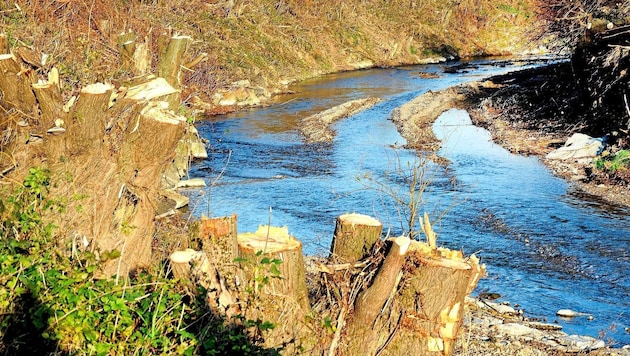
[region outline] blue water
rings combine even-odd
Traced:
[[[444,142],[439,154],[450,161],[446,167],[434,164],[423,153],[402,149],[405,142],[389,119],[393,110],[428,90],[435,90],[531,65],[525,62],[496,67],[494,62],[480,61],[464,73],[445,74],[441,65],[369,70],[337,74],[304,82],[291,87],[295,94],[277,97],[274,105],[218,117],[197,123],[202,137],[209,140],[209,158],[192,165],[191,176],[205,178],[209,186],[205,191],[189,191],[194,215],[224,216],[237,213],[239,232],[254,231],[261,224],[284,225],[304,243],[305,253],[325,255],[329,249],[336,217],[349,211],[376,216],[393,236],[408,230],[406,212],[397,201],[408,197],[408,176],[416,165],[421,165],[425,184],[420,204],[434,222],[439,244],[479,256],[487,266],[488,276],[480,282],[477,291],[495,292],[524,308],[526,315],[560,323],[566,332],[603,337],[617,343],[630,343],[630,337],[623,329],[630,326],[630,280],[626,272],[630,264],[630,218],[627,210],[609,207],[576,191],[564,181],[553,176],[536,158],[514,155],[492,143],[488,133],[471,125],[465,112],[450,111],[435,122],[434,131]],[[337,137],[331,144],[304,144],[297,130],[299,119],[350,100],[371,96],[384,99],[370,109],[334,124]],[[592,322],[582,318],[567,320],[556,319],[555,310],[567,308],[594,315]],[[439,73],[441,77],[433,79],[420,78],[418,71]]]

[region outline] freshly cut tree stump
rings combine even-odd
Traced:
[[[249,301],[242,314],[252,320],[262,320],[269,321],[277,326],[273,329],[264,333],[265,347],[273,347],[284,346],[284,352],[288,355],[301,353],[296,347],[312,334],[312,330],[306,326],[306,316],[310,311],[304,261],[301,242],[289,234],[287,227],[260,226],[255,233],[238,234],[239,256],[243,279],[241,286],[243,291],[250,294]]]
[[[210,218],[202,217],[201,222],[201,235],[203,250],[207,253],[214,257],[215,262],[222,265],[231,265],[238,256],[237,225],[237,214],[231,216]]]
[[[36,76],[31,72],[23,70],[16,57],[12,54],[0,54],[0,90],[2,94],[0,97],[0,105],[6,110],[14,108],[33,117],[36,112],[36,99],[32,89],[32,84],[36,81]]]
[[[425,243],[413,241],[409,250],[407,262],[403,268],[405,272],[397,298],[398,307],[402,315],[399,321],[400,327],[392,338],[383,355],[423,354],[428,355],[448,355],[452,354],[459,328],[462,322],[465,298],[475,288],[485,269],[474,255],[464,258],[461,252],[442,248],[435,249]]]
[[[332,255],[342,262],[355,262],[368,255],[376,242],[381,238],[382,228],[382,223],[370,216],[354,213],[340,215],[336,221],[336,225],[332,242],[331,251]]]
[[[157,71],[158,76],[165,79],[170,85],[176,89],[180,89],[182,80],[182,74],[181,70],[184,55],[189,45],[192,41],[192,38],[188,36],[171,36],[167,46],[160,54],[160,60],[158,64]],[[180,102],[180,99],[178,95],[169,95],[166,99],[171,109],[176,110]]]
[[[214,311],[229,312],[236,302],[236,300],[226,285],[224,280],[215,267],[212,266],[207,256],[204,252],[187,249],[182,251],[177,251],[171,254],[170,261],[174,277],[186,284],[193,282],[205,288],[207,292],[207,300],[208,304]],[[196,293],[196,288],[191,292]]]
[[[178,106],[180,91],[172,87],[165,78],[153,79],[148,76],[135,86],[115,88],[107,84],[92,84],[83,88],[78,96],[67,99],[61,94],[58,69],[52,68],[48,74],[48,81],[37,80],[39,75],[33,69],[43,66],[38,51],[24,48],[17,51],[17,57],[12,54],[0,54],[0,113],[4,113],[0,126],[8,122],[15,122],[11,138],[5,145],[5,150],[15,162],[10,167],[2,166],[2,171],[17,175],[11,179],[19,182],[29,164],[40,165],[50,170],[59,182],[52,184],[50,194],[67,202],[67,213],[53,217],[58,227],[60,243],[76,236],[82,236],[100,251],[119,251],[120,257],[106,262],[101,273],[105,278],[114,275],[124,278],[131,272],[150,264],[154,231],[155,197],[161,182],[162,173],[173,160],[175,149],[184,132],[186,120],[168,108],[167,99],[173,108]],[[176,35],[168,46],[177,49],[175,56],[168,51],[168,58],[160,57],[160,63],[173,62],[165,77],[180,79],[181,61],[190,38]],[[30,137],[27,142],[21,137]]]
[[[222,275],[230,288],[236,289],[237,273],[237,268],[235,261],[238,256],[237,225],[237,214],[231,216],[210,218],[202,217],[200,229],[200,234],[202,249],[209,257],[213,264]]]
[[[305,313],[310,310],[310,306],[306,284],[306,274],[301,242],[289,234],[287,227],[276,227],[263,225],[254,233],[238,234],[238,243],[239,255],[242,265],[246,265],[251,268],[244,268],[246,283],[254,283],[254,290],[260,290],[274,299],[274,304],[291,302],[299,307]]]
[[[374,353],[377,348],[378,344],[375,343],[378,339],[375,334],[374,326],[386,302],[393,296],[402,275],[402,270],[411,241],[407,236],[401,236],[395,239],[390,239],[391,245],[383,262],[370,287],[359,295],[355,303],[354,312],[354,316],[349,325],[350,338],[348,342],[348,350],[350,354],[363,355],[369,355]]]

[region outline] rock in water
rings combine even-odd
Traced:
[[[574,311],[570,309],[561,309],[557,311],[556,314],[557,315],[561,317],[569,317],[569,318],[583,315],[587,315],[584,313],[582,313]]]

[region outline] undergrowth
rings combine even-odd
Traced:
[[[97,278],[99,270],[105,260],[119,256],[118,251],[102,252],[93,250],[87,241],[65,245],[56,242],[55,225],[44,221],[42,217],[47,209],[63,209],[62,204],[49,196],[48,189],[51,184],[50,172],[39,168],[31,168],[23,182],[16,190],[0,203],[0,326],[0,354],[45,354],[136,355],[171,354],[192,355],[230,355],[277,354],[277,350],[265,350],[255,344],[246,331],[250,325],[236,317],[232,320],[224,320],[210,312],[201,297],[205,291],[190,296],[176,280],[170,278],[164,265],[136,272],[127,279]]]

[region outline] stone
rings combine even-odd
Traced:
[[[190,152],[192,157],[195,158],[203,159],[208,158],[208,154],[204,144],[199,140],[195,141],[190,142]]]
[[[176,186],[178,188],[188,188],[201,187],[205,187],[206,185],[205,180],[201,178],[191,178],[193,179],[183,180],[179,181]]]
[[[578,316],[586,315],[585,313],[581,313],[570,309],[561,309],[557,311],[556,314],[557,315],[561,317],[565,317],[570,318]]]
[[[525,325],[532,328],[539,330],[546,330],[557,331],[562,330],[562,326],[557,324],[544,323],[540,322],[526,322]]]
[[[177,192],[173,190],[164,190],[166,191],[162,191],[162,194],[171,201],[172,201],[172,205],[171,208],[174,209],[179,209],[188,205],[189,203],[189,199],[188,197]]]
[[[512,336],[522,336],[529,335],[533,334],[537,332],[537,330],[521,324],[517,323],[508,323],[504,324],[498,324],[494,326],[498,332]]]
[[[485,301],[481,303],[487,308],[491,309],[501,314],[506,314],[515,315],[519,314],[515,309],[510,306],[505,304],[492,302],[488,301]]]
[[[573,335],[566,335],[568,336],[559,337],[557,340],[558,343],[566,347],[568,352],[577,352],[594,350],[603,348],[606,346],[604,341],[599,339],[594,338],[589,336]]]
[[[578,133],[574,133],[566,142],[563,147],[561,147],[547,154],[547,159],[553,159],[564,160],[596,157],[604,148],[604,138],[594,138],[584,134]]]

